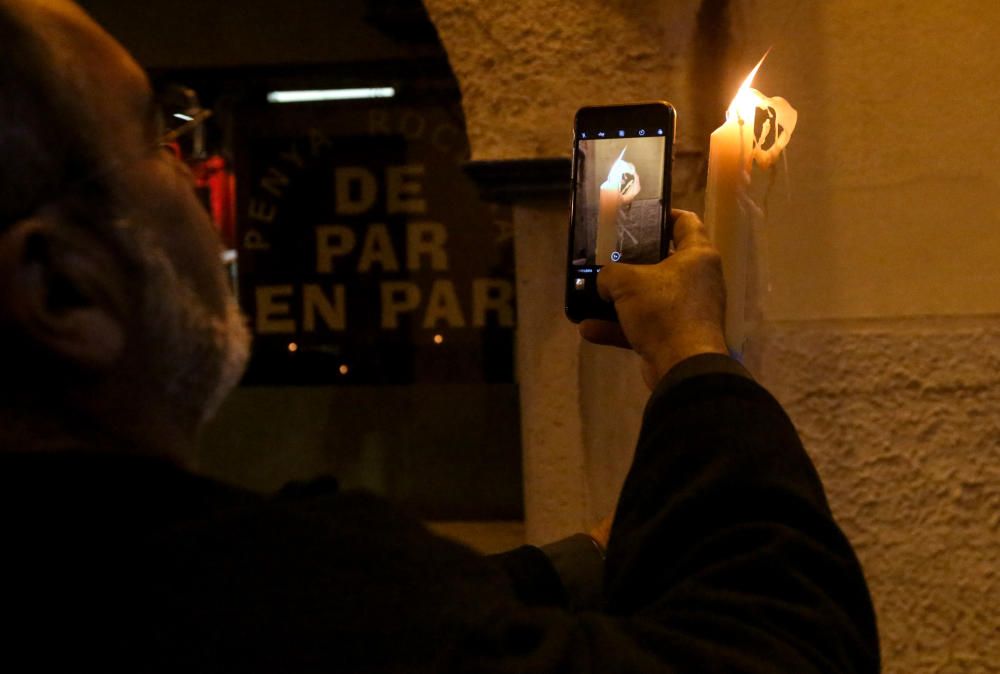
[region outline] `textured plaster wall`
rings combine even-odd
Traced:
[[[757,371],[791,415],[826,484],[832,508],[857,549],[868,576],[880,623],[885,671],[902,673],[995,672],[1000,668],[997,608],[1000,604],[1000,368],[1000,319],[911,319],[838,323],[822,322],[780,323],[769,327]]]
[[[573,113],[583,104],[610,104],[625,100],[652,100],[666,97],[678,51],[663,46],[669,42],[666,17],[673,12],[670,2],[596,2],[592,0],[570,3],[530,0],[480,2],[475,0],[424,0],[443,41],[462,90],[473,159],[515,158],[566,155],[571,144]]]
[[[764,316],[748,359],[754,372],[785,404],[819,468],[838,519],[857,546],[879,610],[886,673],[1000,672],[1000,590],[995,569],[1000,558],[1000,174],[1000,133],[992,132],[1000,102],[1000,48],[994,43],[1000,4],[990,0],[920,2],[847,0],[707,0],[579,2],[426,0],[461,84],[474,157],[482,159],[567,155],[572,111],[583,104],[667,97],[679,107],[681,145],[698,175],[697,157],[738,81],[769,46],[775,47],[756,84],[764,93],[785,95],[800,111],[798,130],[767,202],[766,236],[758,250],[772,290],[755,298]],[[632,449],[644,395],[633,358],[582,344],[561,311],[567,203],[531,203],[515,207],[520,329],[518,339],[526,486],[527,538],[535,542],[580,528],[610,507]],[[702,197],[697,181],[676,185],[675,202],[699,211]]]

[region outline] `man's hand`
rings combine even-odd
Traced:
[[[651,390],[673,366],[686,358],[703,353],[728,354],[724,337],[725,293],[720,256],[707,237],[704,226],[695,214],[685,211],[673,210],[675,253],[656,265],[613,264],[604,266],[598,275],[598,291],[601,297],[614,303],[620,323],[586,319],[580,326],[580,334],[590,342],[633,348],[642,359],[644,379]]]

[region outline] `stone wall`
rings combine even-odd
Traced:
[[[462,89],[473,159],[498,159],[566,155],[571,143],[573,114],[583,101],[592,104],[610,104],[622,100],[661,99],[670,89],[669,84],[677,53],[660,48],[667,40],[664,17],[668,3],[623,3],[634,5],[631,9],[614,3],[580,2],[571,4],[536,0],[513,0],[509,2],[486,2],[443,0],[426,0],[426,5],[438,30]]]
[[[542,157],[569,154],[572,111],[584,104],[667,98],[679,107],[679,143],[696,178],[704,173],[697,161],[738,82],[768,47],[774,48],[756,84],[765,94],[786,96],[800,111],[798,130],[768,200],[766,235],[757,250],[770,291],[753,298],[763,315],[748,358],[753,370],[787,407],[826,483],[834,512],[857,547],[873,589],[883,641],[886,673],[999,672],[997,560],[1000,556],[1000,263],[1000,134],[989,131],[1000,107],[1000,53],[991,29],[1000,23],[1000,4],[983,0],[927,3],[787,0],[624,0],[597,2],[426,0],[461,85],[475,159]],[[561,314],[566,203],[520,203],[514,210],[519,292],[519,347],[528,539],[537,542],[585,526],[612,506],[634,442],[644,394],[633,357],[583,344]],[[675,187],[679,205],[701,210],[698,179]]]
[[[757,371],[792,417],[826,485],[832,509],[857,549],[869,580],[879,618],[886,672],[997,672],[998,534],[1000,507],[1000,317],[780,323],[768,326]]]

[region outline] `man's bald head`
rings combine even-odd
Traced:
[[[241,371],[248,345],[242,321],[220,271],[218,239],[191,186],[186,168],[158,149],[152,92],[145,75],[126,50],[69,0],[0,0],[0,92],[0,258],[0,317],[5,367],[25,375],[8,377],[5,400],[24,400],[19,384],[34,388],[41,410],[60,397],[122,437],[137,434],[128,424],[140,425],[151,417],[176,425],[179,435],[189,437]],[[128,419],[128,406],[135,406],[135,419]]]
[[[0,229],[35,212],[43,205],[59,195],[63,186],[79,181],[96,172],[96,157],[78,127],[80,120],[65,99],[66,89],[60,86],[54,50],[40,37],[39,27],[32,25],[31,20],[38,10],[26,4],[0,0],[0,44],[4,44],[0,67],[0,154],[5,159],[0,165]]]
[[[113,162],[114,145],[137,141],[146,133],[148,100],[140,93],[147,88],[144,73],[121,46],[102,31],[76,4],[67,0],[0,0],[0,44],[4,45],[0,66],[0,156],[8,158],[0,167],[0,229],[51,202],[79,196],[103,196],[109,185],[100,179],[104,170]],[[109,91],[109,84],[116,82],[121,83]],[[91,200],[87,208],[97,205]]]

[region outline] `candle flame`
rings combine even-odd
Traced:
[[[629,164],[623,160],[624,155],[627,149],[627,145],[621,152],[619,156],[612,165],[610,169],[606,180],[602,187],[604,189],[619,189],[622,177],[628,170]]]
[[[751,86],[756,75],[770,52],[770,48],[744,80],[726,112],[727,121],[736,120],[746,122],[753,120],[758,101],[761,95]]]
[[[751,86],[755,77],[769,53],[769,49],[745,79],[726,112],[727,123],[737,123],[747,126],[753,140],[752,159],[765,168],[771,167],[787,145],[797,122],[797,111],[782,97],[767,97]]]

